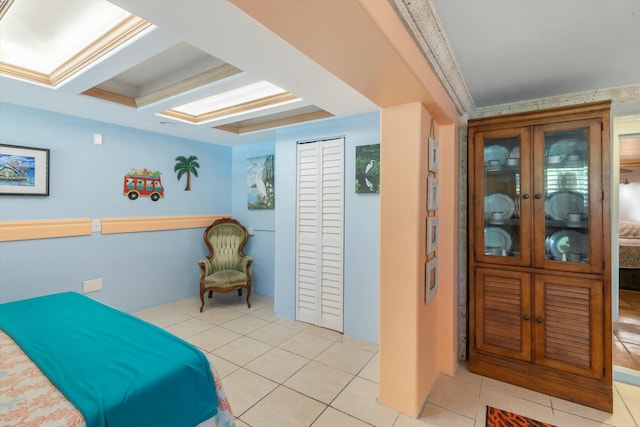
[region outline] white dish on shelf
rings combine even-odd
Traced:
[[[581,155],[585,154],[586,145],[586,141],[582,141],[578,139],[564,139],[556,142],[552,144],[548,147],[546,155],[549,156],[560,156],[577,155]]]
[[[484,164],[494,166],[500,165],[504,165],[506,160],[509,155],[509,150],[505,146],[499,145],[492,145],[484,148]]]
[[[555,164],[560,163],[565,161],[567,157],[566,155],[549,155],[551,156],[546,156],[546,163],[551,164]]]
[[[546,238],[546,250],[557,260],[562,259],[562,254],[575,253],[583,254],[581,256],[586,256],[588,251],[588,237],[585,233],[574,230],[562,229],[553,233]]]
[[[484,242],[485,250],[493,248],[499,248],[500,251],[504,250],[506,253],[510,253],[513,245],[512,239],[509,233],[501,228],[497,227],[486,227],[484,230]]]
[[[486,219],[491,218],[493,212],[501,212],[502,214],[500,218],[492,218],[495,219],[507,219],[513,217],[515,210],[515,203],[513,199],[507,195],[502,193],[494,193],[484,197],[484,214]]]
[[[570,213],[578,213],[583,214],[585,209],[584,202],[584,198],[580,193],[572,192],[560,192],[550,195],[545,204],[545,213],[556,220],[567,220],[566,215]]]

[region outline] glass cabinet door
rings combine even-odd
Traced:
[[[529,198],[530,178],[529,173],[530,154],[529,133],[527,129],[509,129],[475,134],[475,164],[477,165],[475,175],[475,214],[476,257],[482,261],[521,265],[530,264],[529,213]]]
[[[601,260],[601,245],[589,238],[592,227],[599,228],[596,221],[601,220],[600,210],[602,187],[591,178],[600,176],[600,125],[595,126],[589,121],[537,127],[534,131],[534,141],[536,162],[540,167],[536,174],[535,194],[536,214],[533,231],[537,234],[536,264],[550,266],[549,262],[557,262],[566,263],[561,267],[573,271],[584,271],[584,266],[593,265],[592,261]]]

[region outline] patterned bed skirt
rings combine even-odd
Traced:
[[[0,330],[0,425],[8,427],[86,427],[85,421],[82,415],[58,390],[13,340],[4,331]],[[235,427],[234,417],[218,374],[215,368],[212,364],[211,369],[218,395],[218,415],[202,423],[198,427]]]

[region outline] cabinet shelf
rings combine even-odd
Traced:
[[[575,161],[550,162],[546,162],[545,165],[546,168],[561,169],[570,169],[583,168],[588,166],[588,162],[584,160],[577,160]]]
[[[485,219],[485,224],[490,225],[519,225],[520,223],[520,219],[518,218],[510,218],[508,219],[502,219],[498,220],[490,219]]]
[[[517,165],[499,165],[497,166],[485,166],[483,170],[487,173],[511,173],[511,174],[519,172],[521,166]]]
[[[545,225],[549,228],[561,228],[584,229],[588,229],[588,221],[576,221],[574,222],[565,220],[561,220],[545,219]]]

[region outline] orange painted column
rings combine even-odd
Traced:
[[[459,272],[459,232],[461,231],[459,206],[460,184],[459,166],[460,162],[459,143],[459,129],[455,124],[437,127],[436,137],[439,142],[440,152],[440,165],[438,175],[440,184],[439,223],[441,232],[437,254],[439,259],[439,293],[437,302],[438,312],[438,347],[438,368],[440,372],[450,375],[454,374],[458,366],[458,332],[459,324],[458,320],[459,306],[458,292]]]
[[[457,293],[457,255],[456,251],[457,205],[457,175],[455,126],[436,127],[435,134],[441,148],[439,179],[441,183],[440,206],[436,213],[440,219],[440,245],[437,254],[439,261],[439,292],[429,303],[425,303],[426,228],[427,206],[428,140],[432,117],[420,102],[382,109],[381,115],[381,185],[380,210],[381,221],[380,244],[380,362],[379,402],[414,417],[419,414],[439,372],[454,373],[456,365],[457,323],[457,302],[453,300]]]

